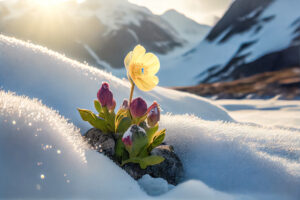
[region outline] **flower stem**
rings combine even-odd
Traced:
[[[129,101],[129,106],[131,103],[132,99],[135,85],[133,81],[131,80],[130,79],[131,85],[131,89]]]

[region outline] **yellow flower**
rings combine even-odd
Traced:
[[[159,80],[157,76],[154,75],[158,72],[158,71],[160,67],[160,63],[158,58],[152,53],[146,53],[146,51],[144,47],[140,45],[137,45],[133,50],[128,53],[124,60],[125,68],[126,66],[127,74],[128,78],[132,80],[138,88],[144,91],[149,91],[151,90],[158,84]]]

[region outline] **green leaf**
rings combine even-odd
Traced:
[[[107,119],[109,116],[109,112],[106,106],[105,106],[101,108],[103,109],[102,110],[104,114],[104,119]]]
[[[104,120],[97,117],[97,115],[95,115],[92,111],[84,109],[76,109],[79,111],[80,115],[83,120],[88,122],[94,127],[104,132],[107,132],[107,129],[106,124]]]
[[[144,166],[142,166],[140,165],[142,169],[145,169],[147,166],[159,164],[165,160],[166,159],[161,156],[151,155],[153,156],[150,156],[143,158],[143,162]]]
[[[154,135],[158,130],[159,127],[158,124],[157,125],[151,128],[151,127],[146,129],[146,131],[148,139],[149,144],[151,144],[153,140]]]
[[[102,112],[102,107],[99,101],[98,100],[94,100],[94,106],[96,110],[97,110],[99,114]]]
[[[118,122],[116,122],[115,129],[116,127],[116,131],[114,132],[118,133],[122,133],[122,136],[131,125],[131,119],[129,117],[125,117],[123,118]]]
[[[153,149],[158,146],[163,142],[165,137],[166,129],[163,129],[163,130],[156,132],[153,138],[153,140],[149,147],[149,152]]]
[[[123,118],[126,117],[130,117],[129,114],[129,110],[127,109],[121,109],[123,108],[119,109],[119,110],[116,115],[116,120],[119,121]]]
[[[127,153],[125,149],[124,143],[123,143],[121,138],[117,140],[115,150],[115,154],[119,161],[120,160],[128,159],[128,157]],[[127,154],[127,159],[126,157]]]
[[[141,117],[134,118],[132,119],[133,123],[134,124],[139,125],[147,119],[147,113]]]
[[[141,131],[140,131],[133,133],[132,138],[132,147],[128,149],[128,150],[130,157],[136,157],[142,152],[144,148],[148,146],[148,139],[145,133]]]
[[[100,115],[104,120],[106,124],[106,128],[107,128],[109,132],[115,132],[115,113],[113,112],[109,112],[106,106],[105,107],[101,107],[101,113],[99,113],[99,117]]]
[[[140,165],[141,169],[145,169],[149,166],[158,164],[164,161],[165,160],[164,158],[160,156],[152,155],[153,156],[149,156],[144,158],[137,157],[131,158],[127,160],[123,161],[121,165],[123,166],[124,165],[131,162],[132,163],[136,163]]]

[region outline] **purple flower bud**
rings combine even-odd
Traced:
[[[130,156],[136,157],[141,151],[145,149],[145,148],[148,144],[148,138],[146,133],[144,129],[136,125],[133,125],[128,128],[128,129],[124,134],[122,138],[122,142],[124,143],[125,147],[128,152]]]
[[[113,104],[113,95],[111,91],[109,89],[109,84],[107,82],[103,82],[101,87],[97,94],[97,97],[101,105],[101,106],[105,107],[103,106],[112,106]]]
[[[127,99],[125,99],[124,98],[123,103],[121,107],[123,109],[129,109],[129,103]]]
[[[107,104],[107,107],[109,111],[113,111],[115,109],[116,105],[116,100],[115,102],[114,98],[110,104]]]
[[[122,138],[122,143],[123,141],[124,145],[128,147],[132,145],[132,139],[131,141],[132,132],[130,131],[126,131],[128,132],[125,132]]]
[[[160,119],[160,113],[159,104],[158,106],[157,102],[154,102],[149,108],[147,112],[148,112],[147,121],[148,125],[151,127],[155,126],[158,122]]]
[[[139,97],[135,99],[130,103],[130,111],[133,118],[136,118],[141,117],[145,115],[147,111],[147,105],[145,101],[140,97]]]

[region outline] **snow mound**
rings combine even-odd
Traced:
[[[0,191],[0,198],[67,198],[112,199],[153,199],[141,190],[137,182],[132,179],[126,172],[122,170],[106,157],[96,152],[88,150],[80,135],[79,131],[74,125],[69,123],[55,111],[43,105],[40,101],[0,91]],[[163,199],[172,199],[176,197],[181,199],[194,197],[203,198],[209,194],[219,199],[233,199],[233,197],[207,187],[199,181],[183,183],[179,190],[173,188],[172,193],[168,193],[163,196]],[[192,193],[187,189],[191,187],[195,188],[201,184],[201,193]],[[145,186],[154,182],[151,179],[142,181]],[[168,184],[166,189],[162,192],[167,192]]]
[[[135,181],[106,157],[95,152],[86,151],[86,146],[78,130],[74,125],[70,124],[56,112],[46,107],[36,100],[31,100],[27,98],[15,96],[11,93],[7,93],[0,91],[0,172],[0,186],[1,190],[0,194],[0,198],[19,197],[25,198],[66,197],[83,197],[96,198],[100,196],[103,198],[122,198],[124,193],[127,193],[127,197],[138,197],[143,195]],[[114,187],[118,188],[118,192],[112,192],[110,181],[113,183]]]
[[[40,197],[62,197],[101,198],[106,199],[117,198],[150,198],[139,186],[134,180],[107,158],[97,153],[85,149],[85,145],[80,136],[79,130],[56,112],[48,107],[58,110],[60,114],[70,119],[73,124],[82,129],[82,133],[91,126],[81,120],[75,108],[79,107],[91,109],[97,91],[102,81],[109,81],[116,100],[120,103],[129,93],[129,83],[102,71],[79,63],[44,48],[0,35],[0,86],[5,90],[11,90],[18,94],[40,99],[47,107],[38,101],[14,95],[10,93],[0,92],[0,197]],[[185,182],[159,197],[165,199],[181,198],[212,199],[246,199],[250,197],[256,199],[300,199],[300,132],[296,130],[282,129],[274,127],[265,127],[252,124],[236,123],[232,120],[225,110],[200,97],[158,87],[148,93],[137,91],[135,96],[142,95],[150,103],[155,99],[161,104],[165,112],[171,112],[178,115],[162,115],[161,127],[167,129],[166,141],[174,146],[175,150],[182,160],[185,168]],[[116,187],[118,192],[112,189],[112,185]],[[196,115],[179,115],[187,113]]]
[[[277,194],[289,196],[298,199],[300,196],[299,186],[300,188],[300,131],[293,131],[286,129],[264,127],[256,125],[215,121],[205,121],[194,116],[184,115],[170,116],[172,115],[166,115],[162,117],[161,126],[167,128],[166,142],[174,145],[176,151],[184,165],[186,180],[193,179],[197,179],[202,181],[209,186],[222,191],[244,193],[267,194]]]
[[[108,73],[104,72],[100,70],[77,62],[67,58],[62,55],[49,50],[45,48],[0,35],[0,86],[5,90],[9,90],[15,92],[19,95],[25,95],[31,98],[38,98],[46,105],[59,111],[61,115],[72,120],[72,122],[85,131],[88,129],[89,125],[81,120],[76,108],[78,107],[93,110],[93,100],[96,99],[96,94],[103,81],[108,81],[113,92],[116,100],[120,105],[124,98],[129,98],[130,85],[127,80],[121,80]],[[220,120],[231,121],[231,118],[224,109],[216,105],[212,105],[210,101],[200,97],[164,88],[156,87],[153,91],[145,93],[135,89],[134,97],[140,96],[144,97],[148,104],[151,105],[152,101],[157,100],[165,112],[171,112],[175,114],[183,114],[187,113],[194,114],[208,120]]]

